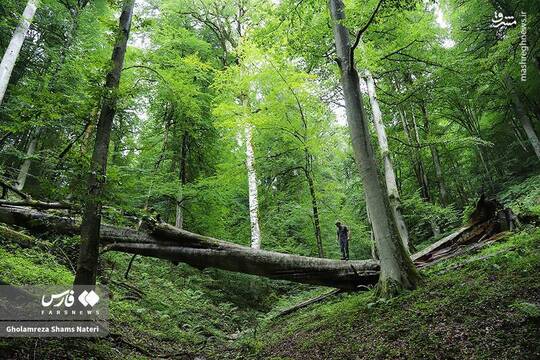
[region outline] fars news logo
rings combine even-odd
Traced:
[[[42,315],[69,315],[67,314],[76,315],[78,314],[83,315],[93,315],[91,314],[99,315],[99,310],[93,310],[94,306],[99,303],[100,299],[99,295],[93,290],[90,291],[84,290],[78,295],[77,300],[84,308],[78,307],[71,309],[75,302],[75,292],[72,288],[57,294],[43,295],[41,299],[41,304],[44,309],[40,310]]]

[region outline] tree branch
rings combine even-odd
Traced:
[[[358,45],[363,34],[368,28],[374,20],[376,15],[378,12],[384,0],[379,0],[379,1],[376,7],[368,21],[361,29],[357,32],[355,41],[353,45],[351,46],[350,51],[350,61],[351,67],[353,63],[354,65],[354,51]]]

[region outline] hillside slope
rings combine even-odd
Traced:
[[[126,254],[110,252],[103,256],[100,272],[100,282],[107,285],[111,294],[111,336],[101,339],[0,339],[0,359],[196,359],[201,360],[230,359],[540,359],[540,230],[538,222],[540,190],[538,177],[508,188],[501,198],[531,223],[479,252],[444,261],[424,272],[424,282],[421,287],[394,299],[374,301],[372,292],[341,294],[283,317],[274,318],[280,311],[327,291],[328,289],[284,282],[210,269],[201,271],[183,264],[177,265],[156,259],[137,257],[127,281],[123,276],[131,257]],[[22,248],[10,239],[10,234],[0,232],[0,279],[11,284],[70,284],[73,280],[73,265],[76,261],[78,237],[51,237],[39,240],[40,247]]]
[[[371,293],[342,295],[287,316],[268,321],[256,336],[244,339],[244,351],[253,358],[264,359],[485,359],[540,359],[540,229],[529,229],[505,239],[478,254],[470,255],[444,262],[425,272],[425,283],[421,288],[395,299],[374,301]]]

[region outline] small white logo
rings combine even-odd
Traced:
[[[70,307],[73,305],[74,301],[74,295],[73,297],[74,291],[72,290],[67,290],[61,293],[57,294],[52,294],[49,301],[45,301],[45,295],[42,296],[42,300],[41,302],[42,306],[46,307],[50,306],[53,302],[54,300],[61,299],[57,303],[52,306],[56,307],[60,307],[63,303],[66,307]]]
[[[492,20],[492,27],[496,28],[503,27],[507,28],[506,27],[514,26],[518,23],[517,22],[514,17],[515,16],[506,16],[501,12],[497,12],[497,10],[494,14],[494,18]]]
[[[55,300],[60,300],[54,304],[53,307],[58,307],[63,304],[66,308],[72,307],[75,301],[74,294],[74,290],[67,290],[57,294],[52,294],[47,301],[45,295],[42,296],[41,303],[43,307],[48,307],[52,305]],[[92,307],[98,303],[100,299],[99,295],[94,291],[92,290],[89,292],[85,289],[78,297],[79,302],[85,307],[89,306]]]
[[[92,307],[98,303],[100,299],[97,293],[96,293],[92,290],[89,292],[85,290],[79,295],[78,299],[81,304],[85,306],[85,307],[90,306]]]

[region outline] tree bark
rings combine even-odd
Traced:
[[[248,179],[249,209],[251,229],[251,248],[256,249],[260,249],[261,245],[261,239],[258,215],[258,201],[257,182],[256,171],[254,165],[255,159],[252,141],[252,128],[250,124],[247,124],[245,128],[246,163]]]
[[[0,105],[1,105],[15,64],[27,33],[36,11],[39,1],[37,0],[29,0],[23,12],[21,19],[14,32],[11,40],[5,52],[0,65]]]
[[[412,289],[416,287],[419,280],[419,275],[399,238],[392,233],[391,221],[388,215],[382,188],[379,182],[377,167],[370,138],[359,86],[359,77],[355,68],[348,30],[341,24],[345,17],[344,12],[344,3],[340,0],[329,0],[329,7],[332,20],[337,54],[348,122],[357,166],[360,172],[372,223],[381,266],[381,272],[378,287],[379,294],[383,296],[391,296],[404,288]]]
[[[368,93],[372,110],[374,126],[376,130],[379,147],[384,166],[384,173],[387,192],[387,196],[392,212],[393,217],[401,240],[406,251],[409,252],[409,240],[407,228],[401,210],[401,203],[399,191],[397,186],[396,177],[390,154],[386,132],[376,94],[375,85],[373,78],[370,72],[366,70],[365,75]]]
[[[379,257],[377,251],[373,228],[370,215],[369,210],[366,206],[366,215],[369,226],[370,232],[369,230],[370,235],[371,251],[371,256],[373,260],[379,260]],[[367,198],[365,201],[366,201],[367,204]]]
[[[370,260],[345,261],[307,257],[260,250],[188,232],[164,223],[144,222],[140,231],[103,224],[100,229],[101,245],[105,246],[103,250],[111,250],[159,258],[177,262],[183,262],[200,269],[210,267],[231,271],[263,276],[274,279],[286,280],[316,285],[353,289],[360,285],[369,285],[377,283],[379,264]],[[52,215],[22,207],[0,206],[0,223],[15,224],[36,233],[51,232],[56,234],[75,235],[83,230],[74,219]]]
[[[513,81],[508,75],[506,78],[506,83],[512,99],[518,117],[521,123],[531,145],[538,159],[540,160],[540,141],[536,133],[529,117],[522,102],[521,101],[518,94]]]
[[[31,158],[34,154],[37,146],[37,142],[39,133],[38,129],[31,131],[31,135],[29,143],[27,149],[25,159],[20,167],[19,172],[17,179],[16,186],[15,186],[17,190],[22,191],[25,185],[26,181],[32,161]]]
[[[94,285],[96,281],[97,266],[99,251],[101,216],[102,199],[106,177],[107,159],[113,121],[116,110],[117,94],[127,46],[135,0],[125,0],[120,17],[116,41],[111,60],[113,66],[106,76],[105,92],[96,131],[96,138],[91,163],[91,168],[87,183],[87,196],[85,200],[83,220],[81,227],[81,244],[74,284],[81,285]]]

